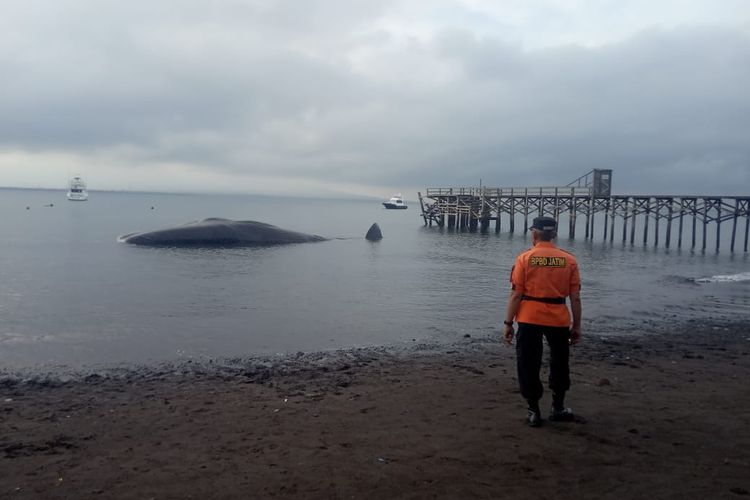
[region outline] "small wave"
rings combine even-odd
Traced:
[[[124,243],[128,237],[132,236],[139,233],[134,232],[132,233],[130,233],[118,236],[116,241],[119,243]]]
[[[698,281],[695,279],[677,275],[668,275],[661,278],[660,282],[667,284],[679,284],[694,285]]]
[[[718,283],[735,282],[750,281],[750,272],[741,273],[728,275],[716,275],[711,277],[703,278],[698,278],[694,280],[697,283]]]
[[[55,340],[55,337],[51,335],[30,335],[12,332],[8,332],[4,333],[0,333],[0,344],[4,344],[8,345],[15,344],[34,344],[42,342],[50,342]]]

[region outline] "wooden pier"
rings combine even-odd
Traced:
[[[602,231],[603,240],[614,241],[617,232],[622,241],[634,244],[641,232],[643,245],[649,244],[649,236],[653,237],[655,247],[661,243],[668,248],[676,242],[678,249],[688,245],[694,250],[698,244],[703,251],[707,249],[709,229],[715,237],[715,250],[719,251],[722,239],[722,230],[732,231],[729,240],[730,251],[734,252],[741,233],[743,251],[748,252],[748,236],[750,228],[750,196],[609,195],[609,185],[602,193],[601,186],[581,184],[585,176],[570,185],[562,187],[510,188],[478,187],[446,188],[427,188],[424,194],[418,193],[425,225],[473,231],[488,231],[493,220],[495,233],[500,232],[505,221],[508,225],[508,232],[516,232],[516,223],[522,220],[524,233],[528,231],[530,218],[545,215],[560,221],[562,215],[567,218],[567,235],[575,239],[579,218],[585,218],[585,239],[593,239],[595,227]],[[564,225],[560,224],[558,234],[565,235]],[[615,230],[616,222],[621,227]]]

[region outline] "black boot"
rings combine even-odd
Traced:
[[[542,425],[543,421],[541,417],[541,413],[538,402],[537,400],[527,400],[528,406],[526,423],[531,427],[538,427]]]
[[[560,393],[553,393],[553,399],[551,412],[549,416],[549,420],[554,421],[571,421],[574,417],[573,411],[564,405],[565,392]]]

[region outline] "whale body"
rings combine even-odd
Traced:
[[[126,234],[117,238],[119,242],[145,246],[258,246],[327,241],[324,237],[282,229],[270,224],[254,221],[237,221],[219,218],[209,218],[198,221],[194,221],[175,227],[148,232]]]
[[[377,223],[373,223],[366,234],[365,238],[370,241],[378,241],[383,239],[382,231]]]

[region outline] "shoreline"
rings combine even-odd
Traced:
[[[6,472],[0,483],[0,498],[499,498],[648,498],[675,498],[693,494],[705,498],[741,498],[750,493],[750,395],[750,326],[742,322],[703,321],[663,327],[651,334],[586,338],[570,352],[572,385],[568,401],[578,416],[574,423],[547,422],[540,430],[524,426],[524,405],[517,388],[514,350],[488,337],[470,337],[452,344],[423,344],[402,350],[383,347],[296,354],[281,357],[233,358],[116,370],[111,375],[88,373],[74,379],[0,377],[0,469]],[[543,412],[549,407],[549,391],[542,400]]]
[[[452,340],[422,338],[388,344],[357,347],[335,348],[320,350],[249,354],[238,356],[219,356],[199,355],[182,359],[152,361],[118,362],[104,362],[87,365],[69,365],[61,363],[40,363],[4,368],[0,366],[0,388],[19,384],[44,387],[55,387],[95,380],[137,380],[163,377],[170,374],[187,377],[213,374],[219,377],[241,375],[249,371],[288,372],[295,369],[313,370],[331,368],[351,360],[364,361],[376,357],[382,357],[405,360],[411,357],[450,354],[460,351],[479,351],[500,344],[503,348],[501,331],[497,329],[494,333],[464,334]],[[697,338],[691,331],[731,331],[743,328],[745,324],[742,320],[732,321],[722,318],[710,318],[703,320],[689,319],[678,324],[672,321],[641,320],[641,325],[628,325],[613,334],[611,328],[607,332],[588,336],[584,330],[584,343],[573,348],[585,352],[606,349],[607,345],[636,345],[641,341],[670,344],[687,334],[693,339]],[[634,328],[647,328],[647,333],[635,333]],[[674,335],[675,330],[684,333]]]

